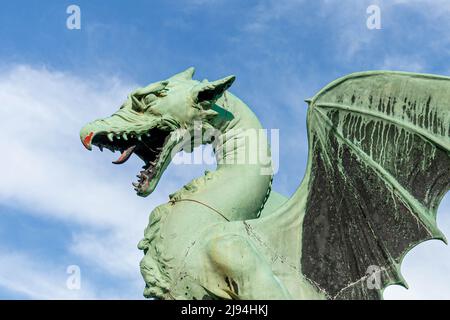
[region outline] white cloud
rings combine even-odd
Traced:
[[[304,28],[303,20],[312,23],[307,19],[311,16],[315,17],[314,22],[323,25],[324,37],[328,37],[335,43],[329,43],[329,47],[324,48],[339,61],[347,62],[359,58],[367,62],[393,59],[387,55],[392,44],[385,41],[387,35],[398,34],[398,43],[402,43],[406,38],[418,39],[423,38],[428,39],[428,43],[417,43],[416,52],[421,50],[421,45],[433,48],[436,52],[447,53],[450,37],[447,32],[449,24],[450,2],[446,0],[350,0],[346,1],[324,0],[313,6],[304,0],[288,0],[286,1],[267,1],[256,5],[245,12],[246,16],[243,30],[255,34],[265,34],[264,40],[278,28],[279,24],[288,25],[293,33],[298,28]],[[403,15],[408,10],[423,17],[430,26],[434,26],[432,34],[425,34],[425,32],[430,33],[430,29],[422,31],[418,28],[409,34],[407,29],[413,22],[408,21],[407,27]],[[365,26],[369,15],[366,10],[371,5],[378,5],[381,10],[381,30],[370,30]],[[421,61],[420,57],[410,56],[406,62],[400,64],[408,67],[407,62],[411,62],[411,71],[422,70],[426,65],[425,61]],[[370,54],[370,61],[366,58]],[[309,11],[313,8],[318,11]]]
[[[299,6],[304,3],[304,0],[295,0],[283,1],[269,0],[271,1],[260,2],[253,8],[249,12],[249,17],[246,21],[246,24],[244,26],[244,30],[250,32],[263,32],[270,28],[273,22],[279,20],[284,20],[289,19],[289,22],[292,22],[292,20],[296,15],[298,19]]]
[[[9,290],[17,294],[24,295],[32,299],[93,299],[98,298],[88,281],[81,276],[80,286],[79,290],[71,290],[67,287],[66,282],[69,275],[66,272],[67,268],[55,266],[47,264],[37,263],[35,257],[28,254],[20,253],[13,253],[3,250],[0,253],[0,286]]]
[[[443,17],[447,18],[446,14],[450,13],[450,2],[446,0],[435,0],[431,1],[427,0],[390,0],[386,3],[390,3],[392,5],[398,5],[413,8],[425,14],[435,17]]]
[[[370,4],[374,4],[374,1],[367,2],[367,1],[320,1],[317,6],[312,6],[318,11],[311,11],[311,3],[303,0],[296,0],[278,1],[272,0],[256,4],[252,9],[247,11],[248,16],[244,25],[243,30],[254,34],[264,34],[265,36],[273,32],[272,28],[278,28],[276,22],[289,25],[293,32],[298,28],[305,28],[304,21],[308,24],[314,24],[308,18],[311,16],[315,17],[314,23],[319,23],[325,27],[324,30],[332,30],[334,38],[337,38],[336,44],[336,48],[327,47],[323,49],[328,51],[332,54],[344,59],[350,59],[366,46],[370,44],[375,35],[366,28],[366,9]],[[329,36],[329,34],[325,34],[322,36]]]
[[[395,55],[386,55],[384,60],[379,69],[386,70],[406,71],[411,72],[424,72],[426,65],[420,57],[409,56]]]
[[[0,160],[0,200],[6,204],[13,204],[27,207],[58,218],[108,227],[127,223],[140,207],[134,202],[130,201],[132,194],[124,194],[119,182],[121,178],[118,174],[111,177],[111,172],[106,167],[107,163],[99,163],[98,157],[83,151],[78,136],[79,129],[85,122],[99,116],[111,113],[115,105],[119,105],[129,88],[115,80],[109,80],[99,84],[89,80],[85,81],[60,73],[20,66],[0,75],[0,99],[2,103],[0,125],[4,131],[3,139],[0,140],[0,148],[4,151]],[[122,213],[118,201],[124,198],[130,202],[127,214]]]
[[[130,234],[123,232],[126,230],[112,230],[107,234],[102,236],[97,232],[85,232],[78,234],[74,234],[73,241],[69,249],[73,253],[82,258],[87,262],[91,264],[100,266],[113,275],[123,277],[132,278],[136,279],[139,274],[138,263],[140,258],[142,258],[142,253],[136,249],[136,241],[130,242]],[[141,279],[139,279],[140,286],[142,284]],[[134,245],[130,249],[130,244]]]

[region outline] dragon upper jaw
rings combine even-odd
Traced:
[[[138,175],[138,181],[132,184],[138,196],[146,197],[154,191],[165,169],[166,169],[172,158],[173,149],[178,142],[178,135],[174,134],[177,130],[168,130],[166,126],[162,126],[166,129],[161,129],[156,125],[150,128],[141,130],[117,129],[108,129],[96,126],[95,122],[84,127],[81,131],[80,135],[81,141],[87,150],[92,150],[92,145],[97,146],[102,152],[105,147],[113,152],[120,151],[121,155],[113,163],[118,164],[122,164],[126,162],[133,153],[142,159],[145,163]]]

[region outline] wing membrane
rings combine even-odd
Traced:
[[[331,299],[372,299],[381,298],[383,289],[390,284],[406,284],[400,273],[400,265],[405,254],[414,246],[428,239],[446,239],[436,226],[436,213],[440,201],[450,187],[450,78],[437,76],[392,72],[367,72],[347,76],[328,85],[311,100],[308,115],[308,130],[310,142],[310,169],[309,189],[303,231],[301,263],[303,274],[317,284]]]

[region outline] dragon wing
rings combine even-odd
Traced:
[[[392,284],[407,286],[400,273],[400,265],[405,254],[417,244],[430,239],[439,239],[446,241],[436,224],[436,214],[439,203],[450,187],[450,78],[431,75],[379,71],[353,74],[335,81],[324,88],[311,100],[308,112],[308,132],[310,148],[307,172],[308,190],[302,236],[301,263],[302,273],[319,287],[331,299],[381,299],[384,288]]]

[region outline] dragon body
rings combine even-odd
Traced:
[[[81,139],[86,148],[91,149],[92,145],[122,151],[117,163],[123,163],[134,153],[146,163],[134,185],[138,195],[147,196],[154,191],[161,176],[175,154],[180,151],[192,151],[197,145],[211,143],[216,155],[217,169],[194,180],[169,196],[169,201],[153,210],[143,237],[138,246],[145,253],[140,266],[145,283],[144,296],[166,299],[381,299],[384,288],[392,284],[407,285],[399,272],[403,256],[413,247],[426,239],[446,239],[436,226],[436,213],[440,201],[450,187],[450,78],[440,76],[392,72],[368,72],[349,75],[330,84],[309,100],[308,119],[309,156],[306,172],[298,190],[288,199],[271,189],[270,160],[259,163],[249,161],[249,153],[269,148],[266,138],[249,139],[248,133],[263,128],[257,118],[245,103],[227,91],[235,79],[233,75],[213,82],[192,80],[194,70],[191,68],[168,79],[135,90],[113,116],[89,123],[81,131]],[[192,139],[196,131],[202,131],[201,139]]]

